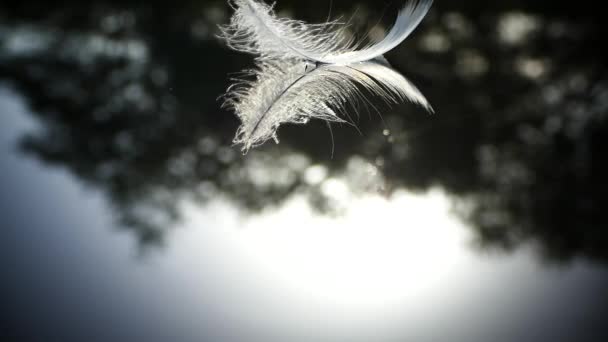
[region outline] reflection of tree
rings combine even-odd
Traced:
[[[323,124],[280,128],[281,145],[264,147],[244,157],[229,145],[237,123],[232,115],[220,111],[216,98],[227,85],[227,74],[245,67],[250,59],[228,51],[212,38],[216,24],[224,21],[228,13],[223,1],[166,6],[163,2],[142,8],[128,2],[107,1],[54,8],[46,2],[24,1],[16,5],[3,4],[0,19],[0,78],[9,80],[25,94],[44,127],[23,139],[24,150],[52,164],[64,165],[87,182],[106,190],[122,219],[145,243],[160,242],[168,222],[178,217],[177,204],[185,195],[203,201],[212,196],[227,196],[252,211],[279,203],[294,193],[305,193],[319,210],[335,210],[322,179],[344,173],[354,188],[388,192],[401,186],[422,190],[436,184],[472,202],[461,214],[474,225],[481,243],[509,248],[529,240],[537,241],[550,260],[566,260],[579,254],[607,261],[608,251],[606,220],[600,213],[602,200],[608,190],[600,179],[607,167],[600,155],[606,144],[608,87],[605,52],[597,48],[605,30],[596,18],[601,4],[579,7],[578,12],[562,5],[563,1],[542,1],[510,6],[471,1],[465,5],[436,3],[431,15],[412,39],[386,57],[419,85],[439,113],[430,117],[406,104],[383,114],[383,121],[362,112],[358,125],[363,135],[350,128],[334,128],[336,151],[332,159],[330,134]],[[281,1],[278,8],[308,20],[322,20],[327,16],[324,2]],[[362,17],[379,17],[383,8],[374,9],[374,2],[361,2],[353,24],[366,26]],[[334,1],[334,11],[354,12],[350,1]],[[32,7],[46,16],[33,15]]]

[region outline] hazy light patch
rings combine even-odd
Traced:
[[[100,25],[103,30],[108,33],[114,33],[121,30],[129,29],[134,27],[136,23],[136,18],[133,12],[128,11],[124,11],[119,13],[112,13],[107,15],[100,20]]]
[[[451,43],[447,36],[443,33],[438,31],[428,32],[425,36],[423,36],[420,44],[421,48],[427,51],[437,53],[444,53],[448,51],[451,47]]]
[[[541,78],[546,75],[550,68],[550,64],[547,60],[528,57],[521,57],[516,60],[515,65],[516,71],[521,75],[530,79],[536,80]]]
[[[66,52],[71,56],[75,56],[82,63],[91,63],[96,58],[102,57],[117,58],[126,58],[131,60],[145,62],[149,53],[147,45],[141,40],[133,39],[118,40],[109,38],[105,36],[97,34],[85,35],[84,34],[69,40],[66,45]]]
[[[385,187],[385,182],[384,175],[379,171],[377,166],[361,157],[355,156],[349,158],[343,177],[348,185],[349,189],[355,194],[359,194],[378,193],[383,191]],[[344,205],[348,205],[348,203],[344,203]]]
[[[302,201],[294,201],[275,217],[267,216],[248,223],[248,228],[239,236],[240,244],[262,269],[272,272],[278,281],[298,295],[307,297],[324,305],[331,303],[344,308],[368,310],[372,308],[388,309],[387,305],[403,300],[418,300],[432,288],[440,285],[443,277],[458,261],[460,245],[463,241],[458,225],[448,216],[449,205],[444,195],[438,192],[421,197],[403,192],[396,195],[390,201],[373,195],[355,202],[342,218],[332,219],[310,216]]]
[[[278,209],[243,219],[238,224],[240,230],[228,223],[221,232],[214,232],[214,245],[223,250],[223,256],[249,272],[255,272],[257,279],[267,279],[265,286],[276,289],[277,297],[348,315],[372,317],[374,313],[390,313],[397,303],[407,303],[409,307],[426,304],[434,292],[441,288],[445,279],[455,272],[465,257],[467,231],[450,213],[450,200],[443,191],[435,190],[425,194],[414,194],[400,190],[389,198],[373,195],[354,197],[342,179],[327,179],[323,185],[333,196],[350,203],[342,216],[330,217],[316,214],[303,196],[295,196]],[[191,207],[186,209],[189,221],[194,222],[198,209]]]
[[[456,70],[462,77],[471,79],[483,76],[488,70],[490,66],[488,60],[479,52],[470,48],[459,53],[456,65]]]
[[[347,202],[351,195],[348,185],[344,180],[337,178],[329,178],[322,183],[321,188],[321,192],[326,196],[333,202],[342,203]]]
[[[326,167],[322,165],[312,165],[305,170],[304,175],[304,181],[308,184],[315,185],[320,183],[327,177],[328,171]]]
[[[81,32],[72,33],[54,30],[49,31],[48,28],[33,25],[13,28],[8,28],[0,25],[0,39],[3,39],[3,46],[0,46],[0,52],[4,52],[10,57],[15,58],[43,53],[45,51],[52,48],[53,44],[57,45],[57,56],[68,61],[72,60],[84,65],[91,64],[98,58],[102,57],[111,58],[124,58],[132,62],[145,63],[149,56],[148,46],[141,39],[115,39],[102,34]]]
[[[511,13],[507,13],[501,17],[498,23],[498,33],[501,41],[506,44],[513,45],[517,45],[526,41],[534,31],[538,30],[541,24],[541,20],[535,16],[518,12]]]
[[[474,33],[474,29],[473,25],[465,16],[460,13],[456,12],[452,12],[444,15],[443,19],[443,23],[450,33],[454,36],[461,39],[470,38]]]
[[[54,32],[44,32],[34,27],[26,27],[8,28],[0,25],[0,38],[5,38],[3,45],[3,49],[11,56],[26,56],[35,54],[47,48],[56,40],[56,36]]]

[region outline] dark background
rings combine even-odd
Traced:
[[[231,11],[224,1],[61,1],[25,1],[0,3],[0,84],[6,99],[0,110],[3,122],[2,205],[3,292],[0,296],[0,334],[11,340],[154,339],[170,338],[174,333],[160,325],[146,332],[143,321],[127,317],[108,317],[113,310],[101,308],[81,326],[69,327],[51,307],[86,305],[87,299],[71,296],[69,287],[52,293],[66,298],[33,297],[27,287],[58,275],[57,270],[76,271],[64,265],[47,266],[52,275],[22,271],[39,261],[33,256],[49,246],[37,237],[37,229],[52,234],[62,220],[34,220],[63,199],[46,181],[38,184],[12,166],[20,160],[37,161],[34,173],[61,172],[87,190],[79,198],[101,197],[109,209],[102,215],[112,218],[108,231],[127,230],[130,236],[118,235],[138,242],[131,248],[145,261],[150,250],[162,255],[173,226],[183,218],[178,204],[185,196],[202,206],[220,195],[249,215],[280,206],[294,194],[303,194],[319,215],[341,215],[319,186],[305,181],[305,171],[294,166],[287,181],[266,183],[246,175],[252,159],[275,160],[291,155],[304,156],[312,164],[325,166],[330,176],[343,174],[354,156],[375,165],[385,181],[378,192],[387,197],[400,188],[419,193],[439,187],[454,197],[454,210],[473,232],[475,249],[483,260],[487,251],[514,254],[522,245],[531,246],[537,267],[569,271],[578,263],[592,265],[594,276],[576,278],[572,288],[559,293],[564,304],[550,310],[565,310],[581,296],[588,296],[574,317],[560,319],[541,315],[528,323],[506,320],[510,332],[500,336],[480,335],[495,341],[543,340],[602,341],[607,337],[606,323],[608,240],[606,208],[608,161],[608,58],[605,47],[607,28],[602,1],[438,1],[413,35],[386,56],[391,64],[416,84],[436,110],[432,116],[408,103],[389,108],[381,105],[382,119],[373,112],[358,113],[357,126],[333,125],[333,139],[322,122],[280,127],[278,145],[270,142],[244,156],[230,144],[239,123],[234,114],[222,111],[218,99],[229,84],[229,74],[251,66],[252,57],[227,50],[216,37],[218,24],[226,23]],[[359,33],[390,24],[401,2],[334,0],[331,7],[332,14],[352,17],[353,28]],[[330,6],[327,1],[279,1],[276,7],[280,14],[317,22],[326,19]],[[239,340],[239,336],[208,336],[201,327],[201,334],[184,336],[184,340]],[[12,118],[20,109],[32,124],[20,132]],[[12,243],[27,232],[28,248]],[[70,214],[82,210],[78,200],[70,207]],[[555,336],[547,331],[568,321]],[[97,325],[117,329],[98,332]],[[23,109],[8,104],[14,97]]]

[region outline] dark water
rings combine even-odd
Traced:
[[[358,114],[357,127],[333,125],[333,137],[321,122],[280,128],[278,145],[271,142],[245,155],[230,144],[239,123],[233,114],[222,110],[217,99],[229,84],[229,74],[251,66],[251,57],[229,51],[215,37],[217,24],[225,23],[231,12],[223,1],[158,2],[106,1],[53,3],[26,0],[0,4],[0,223],[0,338],[19,341],[169,341],[605,341],[608,337],[608,241],[606,208],[608,127],[608,72],[604,38],[606,34],[600,3],[555,1],[459,2],[437,1],[419,29],[407,41],[385,57],[420,88],[435,108],[434,116],[408,104]],[[400,3],[333,1],[332,14],[351,16],[354,29],[380,37]],[[314,21],[324,21],[330,7],[328,1],[278,1],[279,14]]]

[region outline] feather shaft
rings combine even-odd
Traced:
[[[252,82],[244,82],[230,90],[227,105],[233,108],[241,118],[242,124],[237,133],[233,142],[243,145],[243,152],[259,145],[271,138],[275,138],[277,129],[284,123],[302,124],[311,119],[318,119],[337,122],[349,122],[339,116],[338,112],[348,118],[348,112],[355,109],[354,104],[360,99],[365,99],[364,105],[374,106],[365,97],[362,90],[375,94],[386,103],[396,103],[398,99],[407,99],[428,107],[428,102],[416,88],[402,76],[390,68],[375,62],[363,62],[346,66],[340,65],[322,65],[311,71],[307,71],[304,63],[295,65],[285,62],[277,62],[272,64],[261,64],[256,72],[256,80]]]

